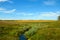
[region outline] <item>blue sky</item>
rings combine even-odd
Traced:
[[[0,0],[0,20],[57,20],[58,15],[59,17],[60,11],[60,0]]]

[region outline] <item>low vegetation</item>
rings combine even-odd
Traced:
[[[28,30],[30,31],[25,31],[24,35],[29,39],[27,40],[60,40],[60,21],[52,21],[46,22],[48,21],[42,22],[38,21],[40,22],[34,22],[36,21],[32,22],[22,22],[18,20],[17,21],[11,20],[12,21],[5,20],[7,21],[1,20],[0,21],[0,40],[19,40],[19,35],[20,37],[21,32],[24,32],[24,30],[30,27],[32,27]]]

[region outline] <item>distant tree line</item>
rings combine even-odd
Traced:
[[[58,20],[60,20],[60,16],[58,16]]]

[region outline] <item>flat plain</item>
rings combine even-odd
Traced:
[[[21,32],[24,32],[24,34],[28,39],[29,40],[60,40],[60,21],[50,20],[0,20],[0,40],[19,40],[19,36],[21,35]],[[27,29],[30,29],[28,31],[24,31]]]

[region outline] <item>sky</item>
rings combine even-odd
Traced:
[[[0,20],[57,20],[57,18],[60,14],[60,0],[0,0]]]

